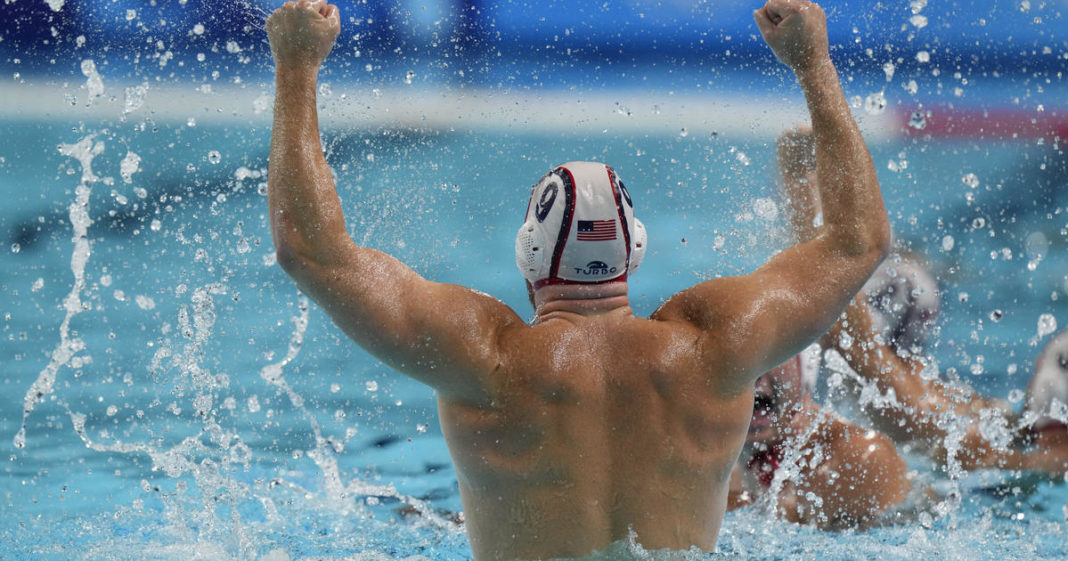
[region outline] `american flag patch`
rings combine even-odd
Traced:
[[[577,224],[577,241],[608,241],[617,239],[616,230],[616,220],[593,220],[591,221],[579,220]]]

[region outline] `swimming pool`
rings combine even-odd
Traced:
[[[450,520],[461,504],[430,391],[391,372],[348,343],[317,308],[308,305],[273,261],[264,194],[270,101],[269,77],[248,78],[230,86],[112,80],[101,61],[105,89],[98,92],[80,59],[69,77],[21,76],[5,87],[0,160],[1,224],[10,237],[0,253],[3,373],[0,424],[4,440],[2,557],[20,559],[469,559],[463,530]],[[355,240],[397,255],[428,277],[482,289],[528,315],[525,289],[512,263],[512,245],[531,184],[551,165],[575,158],[610,161],[625,180],[651,236],[649,254],[631,285],[635,311],[645,316],[669,295],[706,277],[746,272],[787,243],[771,169],[774,134],[801,116],[800,99],[780,73],[750,72],[723,78],[705,89],[612,90],[600,84],[570,92],[524,86],[381,88],[331,80],[323,95],[326,146]],[[871,144],[899,246],[928,254],[945,291],[941,330],[932,349],[947,375],[1009,400],[1027,383],[1031,361],[1055,323],[1068,324],[1068,172],[1064,151],[1064,82],[1056,69],[999,80],[982,71],[933,78],[927,68],[891,75],[876,57],[846,85]],[[995,471],[950,478],[919,457],[909,457],[915,475],[947,496],[935,513],[898,526],[838,535],[780,523],[758,508],[727,514],[715,556],[731,559],[1065,559],[1068,488],[1063,481]],[[920,81],[921,101],[909,94],[909,80]],[[870,96],[884,88],[888,108]],[[1065,57],[1064,40],[1052,45]]]

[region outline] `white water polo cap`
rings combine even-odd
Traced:
[[[524,222],[517,235],[515,249],[517,266],[524,277],[536,289],[549,284],[576,283],[589,284],[622,281],[636,270],[645,252],[647,238],[644,226],[634,216],[632,200],[627,190],[612,168],[604,164],[589,162],[567,162],[545,175],[533,187]]]
[[[922,349],[940,312],[940,297],[937,280],[921,263],[905,258],[891,258],[884,261],[873,274],[863,289],[871,306],[875,327],[895,349],[910,351]]]
[[[1032,412],[1038,416],[1038,420],[1032,428],[1039,429],[1068,423],[1068,411],[1065,407],[1068,403],[1068,329],[1060,332],[1048,341],[1036,361],[1034,374],[1028,386],[1025,403],[1025,414]],[[1054,404],[1059,401],[1059,405]]]

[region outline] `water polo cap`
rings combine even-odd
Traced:
[[[1068,329],[1057,334],[1045,345],[1036,362],[1034,374],[1028,386],[1025,404],[1025,413],[1032,412],[1039,416],[1039,420],[1032,428],[1039,429],[1058,425],[1068,419],[1058,419],[1047,416],[1056,398],[1062,405],[1057,407],[1054,413],[1063,416],[1068,410],[1064,409],[1064,405],[1068,405]]]
[[[922,347],[940,311],[940,300],[937,281],[924,266],[914,261],[887,259],[879,267],[863,289],[867,296],[873,312],[873,319],[876,328],[894,348],[908,350]]]
[[[645,252],[646,232],[641,222],[634,218],[631,197],[613,169],[601,163],[583,162],[569,162],[558,167],[544,176],[533,187],[524,222],[517,235],[515,249],[517,266],[522,274],[536,289],[549,284],[578,283],[590,284],[624,280],[636,270]]]

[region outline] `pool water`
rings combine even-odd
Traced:
[[[8,521],[1,531],[8,555],[18,558],[269,558],[469,558],[464,532],[450,520],[461,507],[430,391],[389,371],[343,338],[322,313],[302,297],[273,261],[265,214],[266,136],[203,125],[140,130],[74,128],[58,123],[9,122],[1,135],[21,138],[4,163],[5,223],[14,237],[3,258],[5,374],[0,432],[9,436],[2,483]],[[650,254],[631,284],[637,313],[648,314],[668,295],[703,278],[749,271],[786,243],[771,171],[773,138],[422,132],[329,130],[326,141],[354,239],[396,254],[429,278],[471,285],[530,315],[525,292],[513,266],[511,245],[530,184],[550,163],[580,157],[612,162],[627,182],[650,233]],[[946,310],[934,353],[955,377],[999,398],[1025,385],[1044,316],[1064,322],[1065,191],[1038,192],[1047,178],[1035,163],[1063,166],[1063,156],[1050,147],[1022,141],[986,143],[886,139],[872,143],[875,162],[908,160],[908,174],[879,167],[899,244],[930,255],[945,289]],[[922,555],[953,559],[1064,559],[1067,490],[1062,480],[995,472],[949,478],[920,457],[909,457],[917,478],[948,496],[934,514],[903,525],[838,535],[774,522],[761,508],[728,514],[719,541],[720,557],[752,559],[912,559]],[[56,362],[54,384],[27,416],[24,448],[15,448],[26,392]],[[1005,212],[999,194],[1043,202]],[[1043,255],[1028,255],[1027,242],[1038,231],[1049,241]],[[121,169],[130,151],[143,158],[127,184]],[[69,208],[81,195],[88,216],[88,224]],[[95,180],[59,144],[91,166]],[[968,173],[984,179],[975,188],[962,179]],[[89,250],[71,237],[81,227]]]
[[[0,505],[0,559],[469,560],[459,495],[431,391],[392,372],[350,343],[274,263],[265,196],[272,85],[260,1],[219,3],[249,8],[241,20],[200,17],[201,3],[37,2],[6,2],[15,23],[0,32],[6,81],[0,89],[0,283]],[[552,3],[553,17],[530,20],[526,4],[504,3],[479,17],[495,17],[500,44],[486,43],[477,54],[431,50],[418,38],[342,37],[320,87],[324,145],[355,241],[392,253],[432,280],[460,283],[494,295],[529,318],[528,296],[513,261],[513,245],[532,184],[553,165],[575,159],[611,163],[626,183],[649,234],[649,252],[630,285],[635,311],[646,316],[672,294],[704,279],[749,272],[790,242],[773,166],[775,135],[805,118],[799,91],[755,37],[747,9],[724,8],[734,20],[710,35],[687,14],[675,43],[657,40],[670,26],[614,28],[590,40],[554,27],[572,4]],[[947,379],[1020,406],[1034,358],[1051,333],[1068,326],[1068,126],[1059,6],[1042,1],[988,9],[958,25],[954,10],[918,1],[907,4],[828,2],[833,44],[847,95],[869,142],[899,249],[925,254],[943,289],[939,330],[929,349]],[[715,553],[692,558],[775,560],[917,559],[1062,560],[1068,558],[1068,486],[1063,478],[1008,472],[950,473],[905,450],[915,481],[942,496],[929,511],[865,532],[829,533],[776,521],[768,503],[727,514]],[[659,17],[677,3],[634,3],[610,22]],[[605,554],[611,558],[660,558],[626,541]],[[529,40],[556,34],[553,49]],[[592,14],[577,29],[597,32]]]

